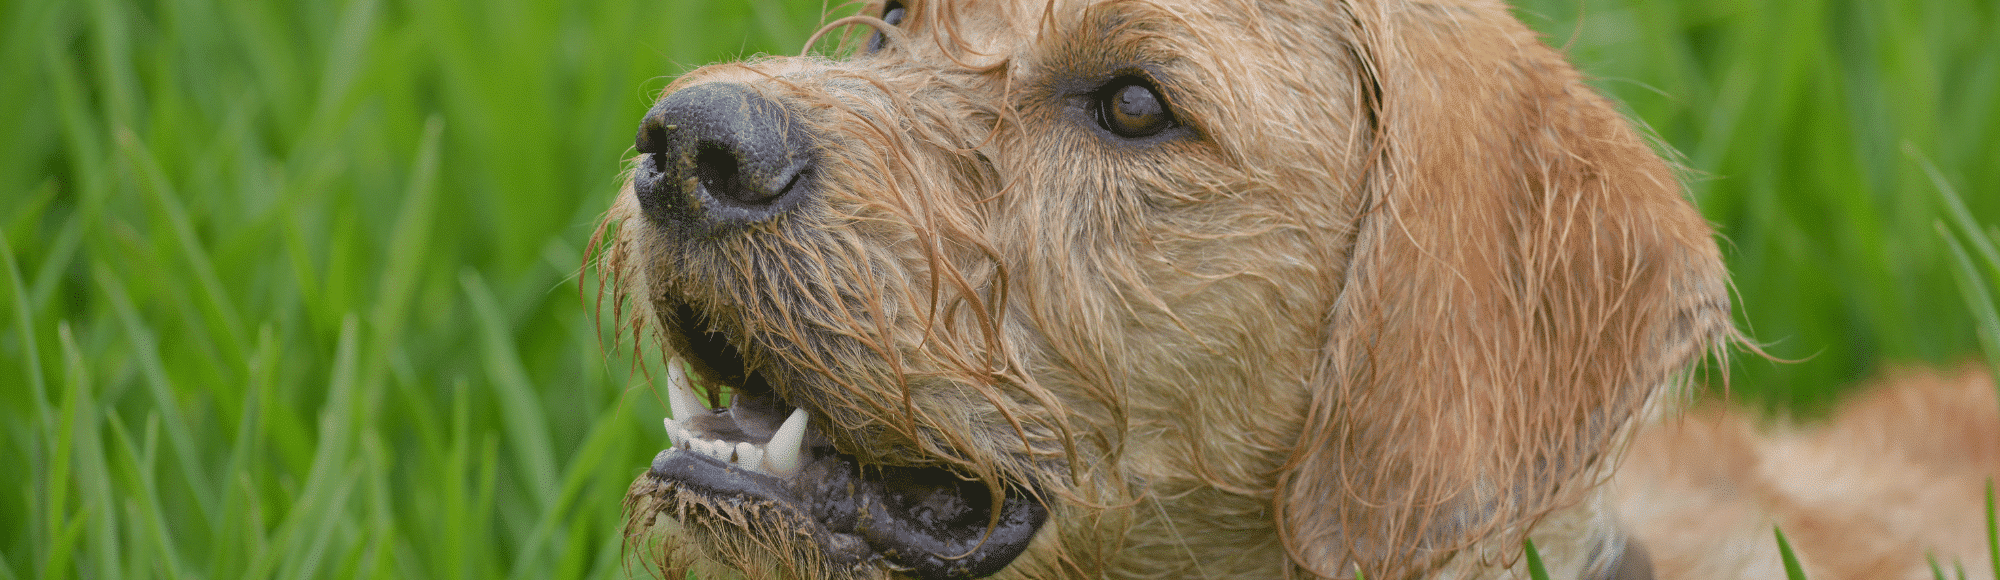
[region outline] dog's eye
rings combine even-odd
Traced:
[[[1097,98],[1098,118],[1100,125],[1108,131],[1125,138],[1140,138],[1154,135],[1174,125],[1175,120],[1166,108],[1159,94],[1152,86],[1136,79],[1124,79],[1112,83],[1099,93]]]
[[[888,24],[894,26],[899,26],[906,16],[906,9],[900,2],[890,1],[883,8],[881,19]],[[870,36],[866,48],[869,53],[877,52],[883,48],[887,40],[885,35],[879,31]]]

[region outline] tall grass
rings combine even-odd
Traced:
[[[0,415],[0,521],[0,578],[239,577],[575,578],[620,576],[617,497],[664,441],[656,426],[663,407],[620,355],[607,358],[573,275],[589,232],[613,193],[638,115],[670,76],[697,64],[761,51],[792,52],[817,21],[819,1],[774,4],[456,0],[278,3],[207,0],[18,0],[0,4]],[[1799,0],[1694,0],[1600,5],[1531,1],[1520,11],[1685,157],[1694,195],[1726,234],[1747,324],[1780,355],[1814,357],[1794,366],[1742,360],[1732,383],[1747,398],[1807,409],[1886,360],[1948,361],[1975,352],[1974,326],[1935,222],[1946,213],[1920,158],[1963,195],[1961,214],[1977,224],[2000,224],[2000,130],[2000,10],[1984,0],[1882,3]]]
[[[1730,385],[1743,398],[1810,413],[1887,361],[1949,363],[1971,355],[1975,325],[1954,285],[1950,255],[1932,226],[1945,210],[1922,160],[1934,161],[1944,181],[1963,190],[1967,213],[1984,224],[2000,221],[2000,46],[1988,40],[2000,31],[2000,4],[1981,0],[1922,2],[1867,2],[1846,0],[1588,2],[1531,0],[1520,3],[1523,20],[1541,30],[1666,143],[1682,155],[1690,190],[1702,209],[1719,227],[1739,295],[1739,322],[1778,357],[1808,359],[1800,365],[1739,356]]]

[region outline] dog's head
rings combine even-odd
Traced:
[[[1668,166],[1575,71],[1495,2],[1059,0],[888,3],[867,9],[841,58],[770,58],[705,67],[677,79],[640,122],[632,176],[609,215],[600,264],[627,322],[669,351],[672,448],[661,453],[627,496],[630,541],[666,574],[763,578],[1152,577],[1404,576],[1479,557],[1481,541],[1512,546],[1545,515],[1578,502],[1639,410],[1728,330],[1725,278],[1709,228],[1683,198]]]

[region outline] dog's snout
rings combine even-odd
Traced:
[[[786,212],[810,194],[813,169],[813,138],[789,108],[740,83],[717,82],[686,87],[666,96],[647,113],[638,131],[634,147],[644,156],[634,178],[635,191],[646,214],[654,219],[709,224],[744,223],[766,220]]]

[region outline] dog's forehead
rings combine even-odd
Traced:
[[[1268,52],[1306,41],[1333,40],[1339,27],[1331,24],[1345,12],[1343,3],[1320,0],[1305,2],[1255,2],[1232,0],[919,0],[908,2],[913,32],[923,36],[941,36],[970,53],[1000,56],[1030,55],[1052,44],[1081,38],[1105,44],[1129,42],[1139,37],[1195,39],[1211,45],[1203,53],[1234,53],[1282,56]],[[1106,34],[1132,30],[1143,34]],[[1226,46],[1239,50],[1216,50]]]

